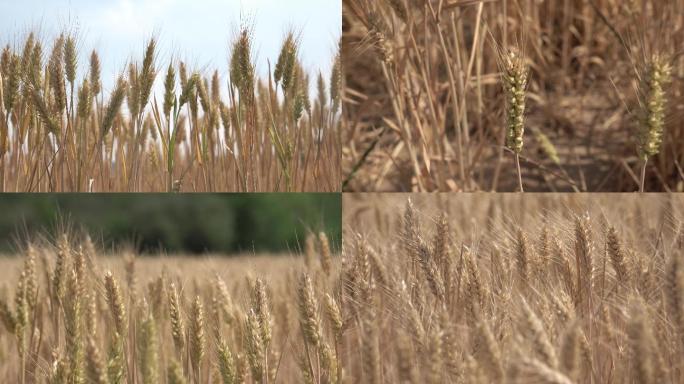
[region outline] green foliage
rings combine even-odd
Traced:
[[[339,247],[341,240],[341,200],[339,194],[213,194],[189,195],[147,194],[141,195],[119,194],[84,195],[66,194],[62,195],[9,195],[0,201],[0,252],[13,252],[18,241],[40,233],[48,235],[66,224],[76,230],[86,230],[95,239],[102,239],[106,247],[128,241],[142,252],[155,252],[161,250],[171,253],[232,253],[241,251],[285,252],[299,248],[308,230],[325,231],[329,234],[333,247]]]

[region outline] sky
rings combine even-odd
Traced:
[[[157,88],[163,81],[163,74],[171,58],[180,59],[208,76],[217,68],[223,79],[227,78],[230,43],[237,34],[243,20],[253,27],[255,59],[258,73],[264,76],[267,72],[267,59],[273,65],[277,58],[283,38],[288,30],[292,29],[300,34],[301,43],[300,56],[305,69],[314,75],[321,71],[327,80],[341,31],[341,0],[96,0],[0,0],[0,43],[21,45],[28,31],[37,31],[46,46],[63,30],[77,32],[80,73],[82,77],[87,69],[90,52],[95,48],[102,60],[102,73],[105,90],[113,88],[116,78],[130,59],[141,61],[146,44],[150,37],[157,37],[159,42],[157,64],[160,74],[157,80]]]

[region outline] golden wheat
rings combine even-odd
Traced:
[[[52,42],[48,57],[44,61],[40,40],[32,33],[28,35],[22,48],[8,44],[2,51],[0,70],[0,190],[18,192],[118,192],[241,191],[245,192],[298,191],[332,192],[340,189],[339,173],[340,149],[337,128],[339,118],[341,70],[338,57],[333,64],[329,94],[321,73],[318,94],[309,88],[309,73],[303,69],[297,39],[291,32],[287,35],[274,73],[258,78],[251,29],[245,25],[232,43],[228,77],[222,80],[218,70],[200,72],[173,58],[161,67],[158,40],[152,38],[147,42],[140,61],[132,59],[115,79],[113,89],[104,91],[99,54],[92,50],[88,69],[78,66],[77,36],[63,33]],[[156,97],[154,84],[163,81],[163,94]]]

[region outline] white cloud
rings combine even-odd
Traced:
[[[165,15],[177,1],[175,0],[119,0],[100,9],[95,9],[92,15],[93,25],[103,29],[109,33],[133,37],[139,37],[150,33],[150,21],[155,22],[159,20],[163,20]]]

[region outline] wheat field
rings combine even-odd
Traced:
[[[316,375],[316,383],[329,372],[319,360],[318,349],[325,346],[330,353],[336,344],[326,325],[326,335],[313,339],[301,335],[310,320],[300,315],[318,316],[317,298],[324,286],[333,285],[333,267],[338,261],[326,234],[320,233],[306,238],[304,254],[187,257],[179,256],[140,256],[129,250],[103,252],[96,247],[88,236],[60,235],[55,243],[43,240],[30,243],[18,256],[0,258],[2,288],[0,292],[0,382],[37,383],[191,383],[300,382],[303,374]]]
[[[345,258],[357,261],[355,281],[345,285],[362,289],[360,298],[368,313],[371,347],[359,357],[365,361],[364,382],[500,383],[680,383],[684,380],[684,269],[684,197],[676,195],[505,195],[360,195],[344,195]],[[383,352],[373,354],[373,344]]]
[[[327,236],[308,234],[301,254],[250,256],[231,258],[138,257],[127,251],[102,253],[84,236],[61,237],[55,242],[34,241],[14,258],[1,261],[3,286],[0,292],[0,379],[6,382],[93,383],[353,383],[679,383],[684,377],[684,305],[684,252],[684,199],[676,195],[508,196],[349,195],[344,195],[344,232],[342,254],[333,254]]]
[[[268,58],[268,75],[262,78],[257,75],[252,26],[244,25],[230,43],[228,76],[221,78],[218,70],[193,68],[185,62],[173,57],[162,62],[156,38],[149,39],[139,59],[131,59],[114,82],[113,90],[103,90],[100,56],[96,51],[80,51],[79,36],[68,31],[50,40],[31,31],[21,42],[8,43],[2,50],[0,67],[0,191],[7,192],[291,192],[330,192],[339,190],[340,148],[338,133],[341,71],[338,57],[332,65],[332,73],[309,72],[301,65],[300,36],[293,30],[285,35],[279,57]],[[89,57],[87,68],[77,65],[82,57]],[[163,84],[163,92],[155,93],[155,84]]]
[[[683,1],[638,0],[628,1],[606,0],[457,0],[422,2],[406,0],[344,0],[342,58],[345,76],[345,93],[341,134],[343,138],[343,190],[354,192],[487,191],[586,192],[684,191],[683,153],[684,65],[681,48],[684,41]]]

